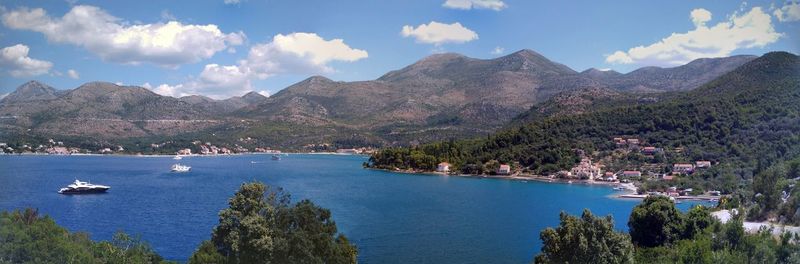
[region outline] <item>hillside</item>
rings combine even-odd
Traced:
[[[593,71],[583,72],[582,75],[592,76],[596,79],[603,80],[607,86],[619,91],[638,92],[661,92],[684,91],[690,90],[700,86],[756,58],[757,56],[743,55],[720,58],[707,58],[694,60],[685,65],[670,68],[650,67],[646,67],[638,69],[626,74],[616,74],[613,72],[607,72],[603,75]]]
[[[577,161],[576,148],[597,155],[593,158],[601,159],[615,148],[612,138],[621,136],[639,138],[644,144],[667,149],[682,148],[683,152],[665,157],[671,162],[690,161],[704,159],[722,163],[742,180],[749,180],[756,170],[800,155],[800,90],[800,61],[796,55],[783,52],[772,52],[753,60],[697,89],[653,104],[604,108],[582,114],[550,117],[533,121],[525,125],[508,129],[483,139],[428,144],[415,148],[398,148],[385,150],[371,157],[372,166],[386,168],[403,168],[432,169],[439,161],[448,161],[463,173],[480,173],[491,160],[507,163],[517,162],[521,168],[532,172],[545,174],[572,167]],[[705,184],[719,183],[717,178],[706,179]]]
[[[108,138],[123,137],[140,137],[152,135],[172,135],[205,129],[218,123],[215,114],[172,97],[160,96],[145,88],[132,86],[119,86],[115,84],[103,82],[92,82],[71,90],[67,90],[51,96],[39,96],[26,98],[16,97],[11,100],[4,100],[0,106],[0,116],[3,116],[3,125],[12,131],[23,131],[29,129],[36,134],[46,135]],[[17,90],[12,95],[29,90],[30,83]]]
[[[589,70],[580,73],[530,50],[522,50],[502,57],[491,59],[476,59],[453,53],[431,55],[401,69],[389,72],[375,80],[350,82],[334,81],[321,76],[314,76],[290,86],[268,98],[254,92],[223,100],[215,100],[199,95],[176,98],[158,95],[142,87],[116,85],[102,82],[88,83],[72,90],[58,91],[46,85],[33,81],[23,85],[0,102],[0,115],[4,138],[25,134],[48,136],[71,136],[112,140],[158,137],[184,138],[199,135],[215,135],[215,141],[228,141],[245,137],[257,138],[274,146],[295,148],[306,144],[333,143],[340,146],[387,145],[411,145],[439,140],[468,138],[485,135],[507,126],[514,118],[534,107],[536,114],[526,114],[515,120],[534,120],[554,115],[577,114],[608,106],[650,103],[663,95],[640,94],[635,91],[657,92],[690,89],[749,60],[747,56],[698,60],[676,68],[649,68],[624,74],[611,71]]]
[[[610,71],[589,70],[579,73],[562,64],[550,60],[532,50],[522,50],[496,59],[476,59],[453,53],[437,54],[427,57],[399,70],[391,71],[373,81],[344,82],[334,81],[321,76],[314,76],[290,86],[272,96],[260,104],[245,108],[240,114],[251,119],[267,120],[314,129],[334,130],[336,134],[350,135],[347,131],[355,131],[356,137],[379,139],[374,144],[397,144],[402,145],[454,138],[468,138],[493,132],[505,126],[514,118],[540,103],[549,104],[541,113],[545,116],[552,114],[584,112],[585,105],[574,109],[572,104],[584,104],[578,101],[558,98],[553,101],[547,101],[557,95],[577,99],[583,95],[569,96],[573,92],[579,94],[589,91],[602,91],[630,99],[615,102],[623,104],[655,101],[656,95],[627,95],[636,91],[657,92],[692,89],[709,80],[730,71],[752,58],[747,56],[696,60],[684,66],[664,69],[660,68],[623,74]],[[541,118],[541,114],[526,116],[532,118]],[[261,131],[269,130],[262,126],[255,129]],[[271,136],[281,136],[272,132]]]

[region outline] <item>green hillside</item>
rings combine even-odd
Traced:
[[[578,159],[577,149],[596,154],[592,158],[605,158],[616,147],[611,138],[621,136],[639,138],[644,144],[667,149],[683,148],[682,153],[665,155],[667,161],[674,162],[704,159],[719,162],[743,179],[748,179],[760,168],[800,155],[800,67],[797,55],[783,52],[775,52],[766,54],[697,89],[657,103],[591,111],[583,114],[555,116],[505,130],[482,139],[433,143],[412,148],[391,148],[374,155],[370,165],[379,168],[393,168],[431,170],[439,161],[451,162],[460,173],[479,173],[487,171],[493,160],[503,163],[517,163],[520,169],[539,174],[546,174],[572,167]]]

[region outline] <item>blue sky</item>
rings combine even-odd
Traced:
[[[774,1],[552,1],[476,0],[297,1],[275,0],[150,1],[0,1],[2,17],[0,30],[0,94],[8,93],[24,82],[35,79],[61,89],[72,89],[83,83],[97,80],[144,86],[162,94],[175,96],[199,94],[220,98],[256,91],[272,94],[311,75],[322,75],[335,80],[349,81],[374,79],[391,70],[398,69],[433,53],[454,52],[477,58],[493,58],[528,48],[578,71],[593,67],[627,72],[643,66],[675,66],[695,58],[764,53],[779,50],[799,53],[800,5],[794,2]]]

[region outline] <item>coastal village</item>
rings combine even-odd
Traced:
[[[596,162],[582,150],[576,150],[581,159],[575,166],[568,170],[564,170],[548,175],[536,175],[528,173],[517,164],[501,164],[488,175],[483,175],[479,177],[505,178],[517,180],[533,180],[553,182],[614,185],[620,190],[628,191],[618,196],[622,198],[643,198],[649,195],[660,195],[670,197],[674,200],[680,200],[684,199],[697,200],[717,201],[722,195],[721,191],[715,190],[710,190],[703,192],[696,191],[692,188],[680,188],[672,186],[662,190],[643,190],[634,184],[646,180],[654,180],[668,183],[701,170],[709,169],[715,164],[711,161],[705,160],[667,164],[655,161],[655,155],[664,155],[665,149],[644,144],[639,138],[621,136],[610,139],[616,147],[613,152],[622,156],[634,153],[642,154],[649,161],[637,166],[628,164],[623,166],[608,166],[604,164],[614,163],[614,158],[606,157]],[[452,163],[442,162],[437,165],[436,173],[452,175]],[[670,150],[676,153],[686,151],[681,146]],[[665,167],[670,169],[664,172]]]

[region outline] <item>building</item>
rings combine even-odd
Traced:
[[[191,149],[187,148],[183,149],[177,151],[177,155],[191,155],[192,153]]]
[[[683,163],[677,163],[673,165],[673,170],[671,171],[675,174],[689,174],[693,173],[694,169],[694,165],[693,164]]]
[[[601,176],[601,172],[600,168],[592,163],[591,159],[583,158],[579,164],[571,169],[570,174],[571,176],[576,177],[582,179],[588,179],[593,180]]]
[[[351,148],[349,149],[338,149],[337,148],[336,153],[341,154],[359,154],[359,151],[356,149]]]
[[[651,147],[653,146],[649,146],[641,149],[641,153],[645,155],[654,155],[663,151],[661,148]]]
[[[623,171],[622,174],[622,176],[627,177],[641,177],[642,175],[643,174],[639,171]]]
[[[627,144],[632,145],[636,145],[640,144],[640,143],[639,139],[635,138],[630,138],[628,139],[627,140]]]
[[[617,181],[617,176],[612,172],[605,172],[601,179],[601,180],[610,182],[614,182]]]
[[[696,168],[710,168],[712,164],[711,165],[711,161],[696,161]]]
[[[664,174],[662,177],[663,180],[671,181],[672,180],[676,177],[675,176],[670,174]]]
[[[64,147],[50,147],[45,150],[48,154],[55,155],[67,155],[71,154],[70,150],[68,148]]]
[[[220,154],[232,154],[232,151],[229,149],[225,147],[223,147],[218,150],[219,155]]]
[[[497,174],[503,175],[507,175],[511,174],[511,169],[510,165],[506,164],[501,164],[497,171],[496,170]]]
[[[450,171],[450,164],[446,162],[442,162],[438,164],[437,167],[436,171],[439,172],[444,172],[446,173]]]

